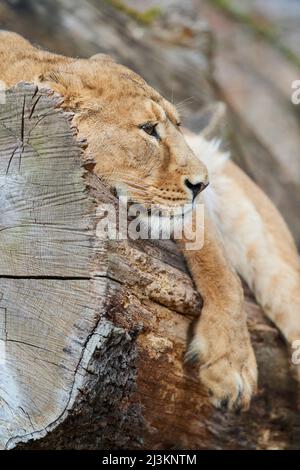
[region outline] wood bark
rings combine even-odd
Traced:
[[[197,378],[197,368],[184,367],[183,357],[193,321],[201,312],[201,300],[186,269],[183,258],[172,241],[106,241],[98,236],[96,230],[101,204],[109,202],[116,205],[116,200],[86,168],[90,160],[85,142],[76,140],[76,130],[72,125],[72,116],[59,108],[60,98],[44,88],[39,90],[33,85],[21,84],[5,92],[5,103],[0,106],[0,378],[0,443],[2,448],[45,449],[143,449],[272,448],[296,448],[300,443],[296,388],[289,372],[289,355],[275,328],[268,323],[249,295],[247,301],[249,324],[260,369],[259,392],[249,412],[238,416],[217,411],[210,406]]]

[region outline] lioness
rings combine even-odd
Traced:
[[[204,302],[202,311],[187,353],[187,359],[196,357],[200,360],[199,378],[210,392],[211,400],[215,406],[232,409],[247,409],[257,384],[257,367],[246,324],[243,290],[237,273],[245,280],[268,316],[278,327],[290,345],[300,337],[300,268],[297,250],[285,222],[263,192],[211,142],[206,141],[202,136],[184,136],[180,124],[180,119],[175,107],[161,96],[138,75],[101,54],[88,59],[73,59],[39,50],[17,34],[0,31],[0,79],[9,87],[23,80],[49,86],[64,97],[64,107],[75,111],[75,119],[80,135],[86,137],[96,162],[94,172],[118,191],[126,191],[130,199],[146,206],[153,204],[160,206],[166,211],[203,198],[206,209],[205,240],[203,248],[197,252],[183,249],[191,273]]]

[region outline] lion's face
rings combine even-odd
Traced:
[[[141,203],[147,207],[154,205],[162,209],[165,214],[194,200],[199,193],[208,183],[207,169],[193,153],[185,141],[180,128],[179,116],[174,106],[163,98],[140,77],[126,68],[106,59],[101,58],[87,61],[77,61],[70,72],[76,77],[76,90],[69,86],[69,93],[78,112],[76,118],[81,136],[87,137],[89,148],[93,155],[96,163],[94,170],[98,177],[104,180],[120,194],[125,192],[131,201]],[[69,80],[69,72],[64,79]],[[66,90],[62,93],[66,96]]]

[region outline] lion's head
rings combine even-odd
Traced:
[[[102,55],[86,60],[77,60],[65,63],[55,71],[46,73],[43,79],[64,96],[66,107],[76,109],[76,121],[81,135],[87,138],[92,153],[96,162],[95,169],[96,174],[119,192],[125,192],[132,201],[140,203],[147,207],[154,204],[166,213],[193,201],[208,183],[208,176],[206,167],[193,153],[187,144],[181,131],[179,117],[175,107],[152,88],[139,76],[125,67],[115,63],[107,57]]]

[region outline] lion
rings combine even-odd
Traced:
[[[94,173],[119,194],[125,192],[129,200],[147,207],[154,205],[162,208],[165,214],[185,205],[205,203],[205,230],[203,247],[196,251],[186,250],[184,240],[178,241],[196,286],[203,299],[203,307],[186,354],[186,360],[199,360],[199,379],[207,389],[211,402],[217,407],[230,410],[247,410],[257,387],[257,365],[247,328],[243,290],[240,277],[247,283],[267,315],[278,328],[290,346],[300,337],[300,267],[297,249],[285,222],[266,195],[220,149],[215,141],[208,141],[203,134],[195,136],[184,132],[175,106],[165,99],[138,75],[105,55],[99,54],[88,59],[69,58],[40,50],[15,33],[1,31],[0,36],[0,79],[9,87],[21,81],[29,81],[52,89],[64,98],[63,107],[75,113],[74,121],[79,130],[79,137],[85,137],[95,160]]]

